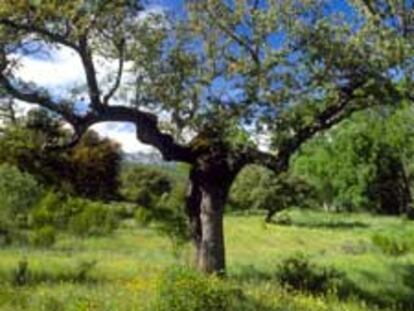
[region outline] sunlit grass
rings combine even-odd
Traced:
[[[374,303],[385,306],[402,305],[401,310],[409,310],[409,302],[414,296],[413,268],[414,264],[414,253],[410,251],[400,256],[386,255],[372,243],[372,236],[376,233],[401,233],[414,236],[414,224],[398,218],[366,215],[346,215],[307,211],[292,211],[288,213],[292,221],[291,225],[265,224],[261,215],[245,216],[228,215],[225,221],[227,257],[229,276],[228,281],[240,286],[247,295],[259,301],[263,300],[269,310],[371,310]],[[191,246],[186,246],[177,258],[169,240],[150,228],[137,228],[125,226],[109,237],[81,239],[68,236],[60,236],[56,245],[46,250],[18,247],[0,249],[0,310],[150,310],[158,275],[164,270],[177,265],[189,265],[192,261]],[[278,262],[299,252],[306,253],[312,261],[320,265],[334,267],[345,274],[353,286],[358,303],[339,303],[335,295],[319,298],[301,294],[286,293],[277,282],[275,278]],[[13,274],[23,257],[28,261],[32,282],[25,286],[18,287],[12,285]],[[78,280],[79,268],[85,263],[93,263],[86,273],[87,278]],[[366,299],[371,306],[365,308],[358,299]]]

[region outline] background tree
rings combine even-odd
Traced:
[[[314,188],[302,178],[296,176],[289,172],[277,175],[265,168],[252,165],[243,169],[236,179],[231,189],[230,196],[230,204],[233,209],[238,210],[263,210],[267,211],[266,216],[266,221],[270,222],[275,214],[280,211],[292,207],[309,207],[314,206]]]
[[[0,8],[0,41],[2,45],[0,67],[0,84],[9,95],[30,104],[39,105],[58,115],[73,127],[73,139],[66,145],[74,145],[92,124],[109,121],[134,123],[139,140],[158,149],[166,160],[188,163],[191,168],[187,204],[199,269],[206,272],[225,272],[223,227],[223,212],[230,188],[239,171],[247,164],[261,164],[279,174],[287,169],[290,158],[304,142],[346,118],[352,113],[379,103],[393,103],[402,96],[402,90],[395,88],[393,71],[410,59],[411,51],[401,36],[396,36],[394,30],[362,17],[366,13],[355,4],[347,18],[327,1],[226,1],[212,0],[188,1],[185,16],[169,23],[159,15],[139,16],[141,9],[134,1],[83,1],[60,2],[44,0],[31,3],[7,1]],[[14,56],[28,57],[40,49],[50,49],[54,47],[71,49],[80,59],[85,73],[87,98],[79,108],[79,93],[66,97],[54,96],[34,83],[29,83],[18,76],[15,69],[20,60]],[[99,57],[119,63],[111,83],[98,80],[95,60]],[[119,104],[117,91],[132,84],[136,90],[135,95]],[[254,141],[259,134],[271,138],[271,152],[263,152]],[[124,82],[122,77],[128,61],[129,80]],[[160,128],[167,121],[171,124],[168,128]]]
[[[129,201],[134,202],[146,208],[150,209],[156,207],[156,206],[163,195],[167,194],[172,190],[173,184],[173,180],[168,174],[157,168],[149,168],[142,166],[128,166],[123,169],[121,176],[121,185],[120,192],[123,197]]]
[[[365,210],[388,214],[410,214],[412,210],[411,201],[412,173],[412,152],[413,144],[412,137],[411,120],[413,116],[412,108],[408,105],[402,105],[396,109],[385,107],[357,114],[330,132],[319,137],[305,146],[294,160],[292,167],[294,172],[302,176],[318,189],[319,200],[327,209],[352,211]]]
[[[47,186],[56,188],[69,193],[90,198],[105,199],[116,198],[118,190],[118,178],[121,162],[120,146],[109,139],[99,137],[96,132],[89,130],[72,149],[59,152],[43,149],[46,144],[56,144],[66,139],[69,134],[59,121],[54,118],[46,109],[32,109],[23,117],[15,118],[15,122],[4,127],[3,133],[0,137],[0,163],[6,163],[17,166],[20,170],[28,172],[33,175],[42,183]]]

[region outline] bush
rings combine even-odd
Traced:
[[[172,244],[173,253],[177,258],[180,254],[183,246],[189,241],[190,237],[186,214],[184,213],[185,199],[185,184],[181,183],[176,183],[169,194],[162,197],[153,213],[153,219],[156,223],[156,229],[162,234],[168,237]]]
[[[233,288],[217,277],[213,276],[208,276],[202,275],[194,271],[179,268],[165,272],[160,278],[158,283],[156,300],[153,309],[159,311],[211,311],[209,310],[219,311],[236,310],[234,306],[240,296],[240,291]]]
[[[86,200],[78,199],[81,206],[82,210],[74,215],[70,220],[68,229],[71,232],[79,236],[97,236],[104,235],[108,234],[112,232],[117,228],[118,224],[118,219],[115,212],[107,206],[97,202],[93,202]]]
[[[55,243],[56,239],[56,233],[55,229],[51,226],[46,226],[35,230],[31,233],[30,240],[31,244],[38,247],[49,247],[53,245]]]
[[[51,242],[52,240],[52,234],[50,229],[53,228],[57,230],[66,230],[72,233],[80,236],[103,235],[111,233],[118,226],[119,220],[117,210],[108,205],[80,198],[69,197],[63,194],[50,191],[42,198],[37,206],[32,212],[30,216],[30,222],[31,228],[35,230],[33,234],[33,240],[36,246],[39,239],[46,239],[47,233]],[[45,231],[44,227],[49,228]]]
[[[146,208],[140,206],[140,207],[137,208],[134,214],[135,221],[136,221],[138,225],[143,226],[148,226],[151,221],[153,220],[153,216],[151,211]]]
[[[242,170],[242,171],[236,179],[230,191],[230,207],[234,210],[267,210],[266,222],[270,222],[273,216],[281,211],[293,206],[310,207],[314,205],[315,193],[315,189],[304,180],[292,174],[288,174],[276,175],[268,169],[259,166],[251,165]]]
[[[66,198],[62,193],[51,191],[49,191],[41,198],[36,207],[30,214],[30,226],[35,229],[40,228],[47,226],[53,226],[60,229],[64,229],[73,213],[70,209],[71,207],[67,204],[65,204]]]
[[[273,221],[273,223],[281,225],[287,225],[285,226],[292,225],[293,221],[290,215],[285,213],[277,215]]]
[[[311,263],[308,258],[302,254],[298,254],[286,259],[280,264],[279,264],[277,276],[281,284],[286,286],[289,289],[298,290],[315,294],[326,293],[337,288],[343,278],[343,274],[332,268],[319,267]]]
[[[42,193],[42,188],[32,176],[26,173],[21,172],[15,167],[3,164],[0,167],[0,231],[5,232],[17,227],[24,227],[27,223],[27,216],[30,210],[36,203],[39,199]]]
[[[406,238],[402,236],[396,235],[374,234],[371,239],[373,244],[378,248],[385,254],[393,256],[399,256],[408,253],[410,250],[410,241]]]
[[[126,203],[115,202],[111,202],[111,205],[114,210],[115,211],[118,218],[123,220],[125,219],[129,219],[134,218],[136,210],[138,209],[138,206],[136,204]]]
[[[154,208],[163,194],[171,192],[173,181],[171,177],[161,169],[156,167],[148,167],[140,165],[126,167],[122,172],[120,178],[121,183],[120,192],[121,195],[128,200],[136,203],[147,208]]]

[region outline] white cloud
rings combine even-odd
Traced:
[[[31,81],[42,87],[46,88],[54,94],[65,95],[69,89],[86,83],[85,77],[83,73],[80,59],[76,56],[74,52],[67,48],[61,48],[57,50],[50,51],[50,56],[46,58],[44,57],[23,57],[19,62],[20,65],[17,71],[17,75],[26,81]]]
[[[92,129],[96,131],[102,135],[102,136],[111,138],[117,141],[121,144],[123,151],[129,153],[140,152],[144,152],[149,153],[155,151],[153,147],[141,143],[137,140],[136,135],[135,127],[131,124],[111,123],[102,123],[93,126]]]
[[[37,85],[47,89],[53,95],[59,97],[64,97],[69,95],[71,89],[75,87],[79,87],[86,84],[85,77],[80,59],[74,52],[67,48],[62,47],[57,50],[50,51],[48,57],[23,57],[20,62],[20,65],[15,74],[27,82],[35,82]],[[137,140],[134,126],[129,124],[115,123],[104,123],[93,126],[93,129],[103,136],[113,139],[119,142],[125,152],[151,152],[155,150],[151,147],[141,143]],[[100,58],[96,62],[99,79],[106,79],[111,72],[116,73],[116,63],[104,62]],[[22,104],[18,105],[27,112],[31,105]]]

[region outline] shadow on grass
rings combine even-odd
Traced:
[[[251,265],[247,265],[240,268],[238,269],[240,270],[235,273],[233,273],[229,276],[231,279],[241,283],[248,282],[256,282],[260,283],[261,282],[276,281],[276,272],[274,271],[262,271]]]
[[[291,226],[307,228],[328,229],[339,229],[341,230],[363,228],[368,228],[369,224],[363,222],[357,221],[333,221],[325,220],[309,222],[297,221],[292,220],[290,223],[284,222],[280,222],[276,219],[269,222],[269,224],[279,225],[284,226]]]
[[[16,268],[8,273],[8,282],[12,285],[16,287],[37,285],[46,283],[49,284],[73,283],[94,284],[100,281],[95,277],[91,275],[91,270],[96,266],[96,261],[88,261],[80,262],[76,267],[57,271],[38,271],[32,270],[27,260],[20,260],[18,263]]]
[[[343,273],[337,275],[336,285],[333,292],[336,297],[342,301],[352,301],[356,299],[373,307],[405,311],[414,311],[414,264],[404,264],[393,267],[395,274],[402,276],[402,286],[397,284],[388,286],[384,286],[383,290],[375,292],[369,291],[364,287],[364,283],[357,283],[351,280]],[[251,266],[246,266],[236,273],[232,274],[230,277],[237,282],[258,284],[268,282],[278,284],[284,287],[278,279],[276,270],[265,272]],[[328,292],[314,292],[304,289],[299,290],[291,287],[287,287],[288,290],[293,290],[293,292],[304,293],[316,296],[332,295]],[[381,282],[375,273],[367,272],[362,272],[367,279],[371,282]],[[250,303],[257,303],[257,310],[272,310],[257,302],[250,301]]]
[[[412,289],[408,292],[403,293],[397,290],[385,290],[381,292],[373,293],[366,290],[360,287],[360,285],[348,280],[339,288],[338,287],[337,295],[339,299],[344,300],[352,298],[353,299],[357,298],[357,299],[365,302],[366,304],[380,308],[390,308],[393,310],[410,311],[414,311],[414,292]]]

